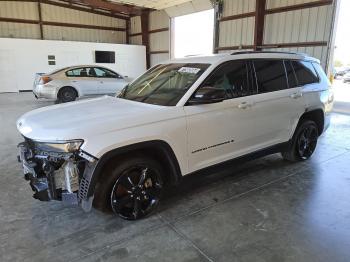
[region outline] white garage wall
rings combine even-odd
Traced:
[[[41,4],[42,21],[57,22],[110,27],[115,27],[126,28],[126,24],[125,20],[113,17],[75,10],[47,4]],[[119,31],[92,29],[88,29],[69,27],[43,25],[44,39],[49,40],[85,41],[92,42],[117,43],[126,43],[126,31]],[[38,5],[36,2],[26,2],[0,1],[0,17],[33,20],[39,20]],[[0,37],[13,38],[21,38],[40,39],[40,29],[39,24],[32,24],[5,22],[0,22]]]
[[[20,90],[31,90],[35,73],[42,72],[49,72],[62,67],[83,64],[94,64],[94,50],[107,51],[114,51],[116,54],[116,64],[98,64],[112,69],[123,75],[132,79],[143,73],[146,69],[145,50],[144,46],[117,44],[79,42],[62,41],[0,38],[0,77],[1,81],[0,88],[0,92],[16,92]],[[56,65],[52,66],[48,65],[48,55],[55,55],[56,59]]]

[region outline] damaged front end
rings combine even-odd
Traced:
[[[90,155],[80,150],[83,140],[77,140],[51,143],[45,142],[37,142],[25,137],[25,141],[18,145],[19,151],[18,161],[22,163],[24,172],[24,177],[29,183],[34,192],[33,197],[41,201],[59,200],[68,205],[81,205],[85,211],[90,211],[92,203],[92,198],[88,199],[87,192],[93,171],[97,163],[97,159]]]

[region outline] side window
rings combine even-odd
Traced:
[[[292,61],[292,65],[294,69],[299,85],[305,85],[319,82],[318,76],[314,68],[310,62],[298,61]]]
[[[286,60],[285,62],[284,60],[287,75],[289,88],[294,88],[298,86],[298,84],[294,70],[291,64],[291,61]]]
[[[119,75],[111,71],[104,68],[94,68],[96,73],[97,78],[98,77],[111,78],[119,78]]]
[[[258,86],[259,93],[263,93],[272,92],[285,89],[287,88],[287,80],[285,72],[284,63],[282,60],[257,60],[253,61],[255,69]]]
[[[93,68],[77,68],[70,70],[66,72],[66,75],[69,77],[95,77],[95,72]]]
[[[231,61],[224,64],[219,67],[215,71],[202,85],[201,89],[207,89],[209,92],[209,89],[218,90],[224,90],[226,94],[226,98],[228,99],[246,96],[250,95],[251,85],[251,79],[248,75],[248,65],[246,61],[238,61]],[[202,90],[198,90],[199,92]]]

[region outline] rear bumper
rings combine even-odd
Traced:
[[[40,98],[53,99],[57,99],[57,94],[56,87],[52,86],[51,86],[48,84],[44,85],[38,84],[33,88],[33,93],[36,99]]]

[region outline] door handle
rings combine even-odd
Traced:
[[[252,104],[247,102],[243,102],[239,104],[238,107],[240,109],[246,109],[252,107]]]
[[[78,81],[76,80],[72,80],[73,83],[74,81],[74,83]]]
[[[105,82],[101,81],[99,82],[103,84]]]
[[[298,99],[298,98],[302,97],[302,93],[293,93],[290,97],[294,99]]]

